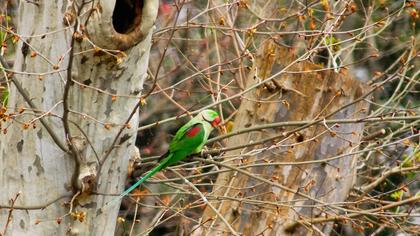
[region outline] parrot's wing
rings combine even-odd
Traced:
[[[204,125],[200,122],[194,122],[196,123],[189,124],[187,127],[183,126],[176,134],[174,138],[171,142],[169,146],[169,152],[174,153],[172,152],[176,152],[180,150],[184,150],[187,152],[189,152],[188,155],[196,148],[201,144],[204,138],[205,131],[204,130]]]

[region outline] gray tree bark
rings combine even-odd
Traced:
[[[103,194],[118,194],[123,191],[129,158],[138,156],[134,145],[138,120],[137,111],[127,124],[129,115],[138,103],[146,76],[151,40],[152,27],[157,14],[158,0],[134,1],[133,5],[125,5],[127,1],[82,1],[20,1],[18,32],[20,36],[13,71],[14,79],[26,95],[26,99],[15,85],[11,87],[8,113],[15,113],[14,119],[8,123],[7,134],[1,136],[0,142],[0,233],[11,235],[114,235],[119,203],[102,212],[101,207],[116,196],[104,196]],[[9,218],[10,200],[18,195],[14,208]],[[46,125],[42,126],[40,116]]]
[[[257,204],[227,200],[221,201],[210,201],[236,232],[246,235],[308,235],[314,231],[310,226],[302,227],[292,223],[304,219],[331,216],[339,213],[340,209],[335,206],[346,199],[355,177],[356,155],[349,155],[331,160],[325,159],[353,152],[360,140],[364,124],[343,124],[326,127],[322,122],[318,123],[302,130],[287,126],[256,131],[236,136],[227,141],[226,147],[248,144],[274,138],[259,145],[227,152],[226,156],[239,156],[239,158],[224,163],[229,165],[252,164],[268,164],[265,166],[246,168],[250,175],[234,171],[226,172],[219,175],[215,183],[212,195],[255,200],[267,203]],[[245,95],[235,119],[233,132],[258,125],[266,125],[275,122],[327,119],[356,118],[363,117],[368,107],[364,101],[349,106],[343,107],[361,97],[364,92],[363,84],[351,78],[347,73],[339,74],[329,70],[322,70],[321,66],[304,61],[295,64],[273,80]],[[279,48],[272,40],[265,42],[256,59],[256,66],[247,81],[247,88],[277,73],[294,61],[293,51]],[[205,224],[193,235],[229,235],[230,231],[210,207],[207,207],[201,220]],[[328,235],[332,224],[314,225]],[[254,176],[266,179],[268,183],[255,178]],[[269,163],[284,163],[270,165]],[[300,162],[314,162],[302,164]]]

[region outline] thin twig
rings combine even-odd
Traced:
[[[286,231],[292,231],[291,229],[295,228],[297,225],[302,224],[306,225],[310,224],[314,224],[335,221],[339,221],[360,216],[365,215],[370,213],[379,212],[399,206],[412,203],[416,204],[420,200],[420,196],[415,196],[410,198],[390,204],[376,208],[361,211],[348,214],[344,214],[339,216],[327,217],[314,218],[309,220],[300,220],[289,224],[285,226]]]
[[[159,74],[160,69],[164,60],[166,53],[173,37],[176,30],[176,26],[179,16],[181,12],[181,8],[183,7],[185,0],[182,0],[180,6],[176,5],[177,9],[177,13],[174,20],[173,27],[172,32],[171,30],[170,36],[165,47],[155,73],[154,78],[153,84],[150,90],[143,96],[142,95],[142,99],[147,99],[145,98],[149,97],[156,87],[157,81]],[[178,4],[176,1],[173,3]]]
[[[17,199],[21,194],[21,192],[18,192],[15,196],[14,198],[10,199],[11,204],[9,210],[8,209],[8,214],[5,226],[3,231],[3,235],[6,235],[7,229],[9,225],[12,220],[12,216],[14,208],[14,205]]]
[[[171,169],[172,172],[176,174],[179,178],[183,179],[185,183],[191,187],[201,198],[205,204],[209,206],[222,221],[227,227],[233,235],[239,235],[232,227],[231,225],[221,214],[207,199],[200,191],[197,187],[196,187],[186,178],[177,171],[173,169]]]
[[[41,123],[44,127],[53,140],[57,145],[60,149],[66,153],[70,153],[66,146],[61,140],[58,136],[53,130],[47,122],[43,116],[40,120]],[[10,79],[26,102],[34,111],[38,111],[39,110],[36,106],[32,101],[30,97],[25,90],[13,75],[6,79]],[[0,54],[0,63],[2,68],[9,69],[7,63],[4,58]]]

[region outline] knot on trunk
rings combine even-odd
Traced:
[[[92,192],[93,188],[95,187],[97,175],[97,171],[95,166],[93,165],[89,166],[85,166],[81,168],[79,176],[79,181],[78,181],[81,187],[80,189],[82,193],[88,193]]]

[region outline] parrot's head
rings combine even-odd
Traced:
[[[221,121],[219,114],[215,111],[210,109],[207,109],[200,112],[199,117],[200,117],[204,120],[208,122],[213,126],[211,127],[217,127]]]

